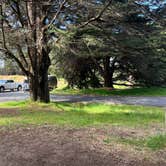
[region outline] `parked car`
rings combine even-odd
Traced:
[[[4,92],[6,90],[14,91],[15,90],[19,91],[22,90],[22,84],[14,82],[14,80],[0,80],[0,92]]]
[[[29,83],[28,79],[25,79],[23,82],[23,91],[29,91],[30,89]]]
[[[57,88],[57,84],[58,82],[56,76],[49,75],[48,78],[48,82],[49,86],[48,84],[50,90],[55,89],[53,88]]]
[[[56,76],[49,75],[48,78],[49,89],[51,90],[55,88],[57,88],[57,80]],[[25,91],[29,91],[30,89],[29,83],[28,79],[25,79],[23,82],[23,90]]]

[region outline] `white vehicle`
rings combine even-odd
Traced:
[[[30,90],[29,83],[29,82],[26,78],[23,82],[23,91],[29,91]]]
[[[48,82],[49,86],[48,84],[50,90],[54,90],[52,89],[57,88],[57,80],[56,76],[49,75],[48,78]],[[30,89],[29,83],[28,79],[26,79],[23,81],[23,85],[22,88],[23,86],[23,91],[29,91]]]
[[[0,92],[4,92],[6,90],[14,91],[15,90],[19,91],[22,90],[22,84],[14,82],[13,80],[0,80]]]

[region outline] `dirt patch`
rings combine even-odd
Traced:
[[[162,166],[166,165],[166,152],[149,152],[149,154],[144,151],[138,151],[115,144],[105,144],[103,139],[107,137],[111,132],[115,134],[115,129],[105,129],[93,128],[73,129],[59,128],[51,126],[45,126],[41,127],[32,127],[20,128],[12,130],[0,130],[0,166],[53,166]],[[116,134],[118,135],[119,130]]]
[[[17,110],[19,109],[12,109],[14,108],[10,109],[4,108],[0,108],[0,117],[9,116],[15,116],[20,114],[21,113]]]

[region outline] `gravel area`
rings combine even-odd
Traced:
[[[162,107],[166,107],[166,97],[141,97],[123,96],[101,96],[83,95],[51,95],[51,101],[58,102],[96,102],[112,104],[125,104],[138,105],[155,106]],[[19,101],[29,99],[29,93],[27,92],[7,92],[3,93],[0,93],[0,102],[13,101]]]

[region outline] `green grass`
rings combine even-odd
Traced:
[[[108,138],[103,140],[104,143],[109,144],[112,142],[116,142],[129,145],[141,148],[148,148],[155,151],[158,150],[166,148],[166,135],[164,134],[157,134],[159,135],[150,136],[145,138],[139,139],[133,138],[135,139],[131,138],[122,138],[116,137]]]
[[[147,147],[151,148],[153,150],[158,150],[166,147],[166,135],[155,135],[157,136],[149,137],[146,142]]]
[[[47,124],[51,125],[72,127],[77,128],[91,126],[95,127],[97,126],[101,127],[107,125],[116,125],[129,128],[130,127],[137,127],[143,131],[149,125],[155,125],[164,124],[164,112],[162,108],[152,107],[139,106],[123,105],[111,105],[95,103],[88,104],[76,103],[52,103],[48,104],[40,103],[35,103],[28,101],[23,101],[19,102],[12,102],[0,103],[0,126],[5,126],[12,127],[16,126],[37,125],[43,125]],[[128,137],[116,137],[110,136],[102,141],[107,144],[111,143],[110,142],[130,145],[130,146],[139,148],[140,149],[144,148],[148,148],[152,150],[157,150],[162,149],[166,147],[166,135],[153,135],[146,138],[136,139]],[[13,112],[18,109],[18,114],[9,114],[9,112],[6,114],[1,114],[2,109],[7,107],[9,111]]]
[[[139,139],[127,138],[113,137],[109,137],[111,138],[107,138],[103,140],[104,143],[109,144],[112,142],[116,142],[124,144],[131,145],[137,147],[141,147],[142,148],[146,146],[146,140],[144,139]]]
[[[105,124],[129,126],[145,126],[149,124],[162,123],[164,122],[164,113],[161,108],[153,107],[136,106],[122,105],[114,105],[98,104],[94,103],[88,104],[74,103],[76,104],[66,103],[54,103],[46,104],[32,103],[28,101],[26,102],[16,102],[0,103],[0,108],[12,108],[18,108],[20,114],[12,115],[13,116],[7,115],[0,116],[0,126],[6,126],[32,124],[38,125],[47,124],[64,125],[76,127],[80,127],[98,125],[105,125]]]
[[[4,102],[0,103],[0,108],[16,108],[14,107],[19,108],[24,107],[29,105],[30,103],[31,105],[31,102],[27,100],[23,101],[19,101],[19,102],[14,101],[8,102]]]
[[[137,88],[119,88],[118,86],[118,89],[106,89],[102,88],[96,89],[85,89],[81,90],[77,89],[69,89],[63,88],[55,89],[51,92],[54,94],[66,94],[77,95],[75,94],[84,95],[95,95],[112,96],[145,96],[166,96],[166,88],[155,87],[147,88],[143,87]]]

